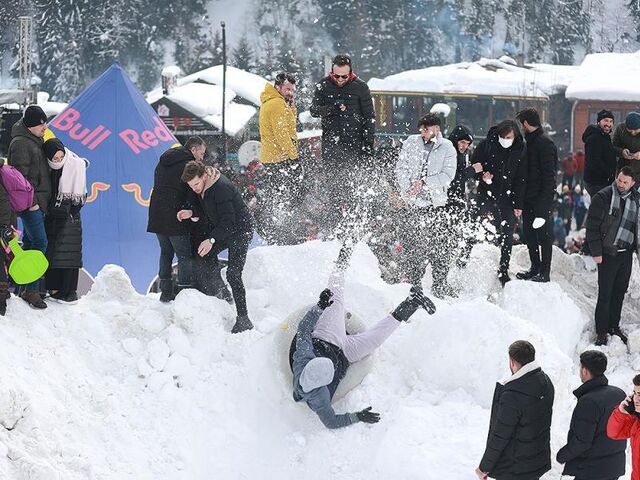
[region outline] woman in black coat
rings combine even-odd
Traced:
[[[45,223],[48,240],[46,255],[49,262],[49,268],[45,277],[47,289],[50,293],[50,298],[61,303],[72,304],[78,302],[77,289],[79,270],[82,266],[82,229],[80,211],[86,200],[86,172],[88,161],[80,157],[65,147],[60,140],[54,138],[44,142],[43,148],[51,170],[50,174],[52,187],[52,194]]]
[[[481,163],[483,172],[478,188],[478,196],[480,216],[488,215],[492,218],[498,242],[501,248],[501,254],[498,273],[498,278],[503,285],[510,280],[508,272],[513,241],[514,226],[516,217],[520,217],[523,209],[527,172],[525,145],[520,131],[516,123],[510,120],[506,120],[489,130],[486,139],[480,142],[474,152],[471,160],[472,164]]]
[[[198,200],[197,209],[181,210],[177,213],[178,220],[183,221],[193,217],[205,222],[207,234],[198,247],[197,253],[200,257],[217,258],[218,253],[228,248],[228,258],[227,279],[231,288],[237,311],[237,319],[231,333],[238,333],[254,327],[248,316],[245,288],[242,279],[242,275],[250,242],[253,234],[253,223],[250,213],[239,192],[229,179],[214,168],[206,166],[201,161],[191,161],[186,164],[181,178],[196,193]]]

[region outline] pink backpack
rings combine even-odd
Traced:
[[[33,206],[34,190],[31,184],[15,167],[8,165],[4,165],[0,167],[0,181],[7,192],[11,209],[16,213],[22,212]]]

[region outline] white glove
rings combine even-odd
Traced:
[[[545,219],[540,217],[536,217],[533,222],[532,225],[534,229],[538,229],[545,225],[546,221]]]

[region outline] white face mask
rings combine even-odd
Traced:
[[[499,142],[502,147],[506,149],[512,146],[514,140],[512,139],[508,139],[500,137],[499,138]]]

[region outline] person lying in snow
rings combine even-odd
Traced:
[[[344,377],[349,365],[362,359],[371,353],[383,343],[403,321],[407,321],[419,307],[424,307],[432,315],[435,311],[435,306],[422,292],[420,287],[412,287],[410,295],[391,313],[367,330],[359,334],[349,335],[345,332],[344,281],[344,274],[352,248],[344,245],[329,280],[329,287],[321,293],[319,302],[307,312],[299,324],[297,333],[293,340],[295,347],[292,360],[293,382],[293,397],[295,401],[304,401],[315,412],[326,427],[332,429],[344,427],[356,422],[377,423],[380,418],[379,414],[371,411],[371,406],[355,413],[336,414],[331,405],[331,401],[340,382]]]

